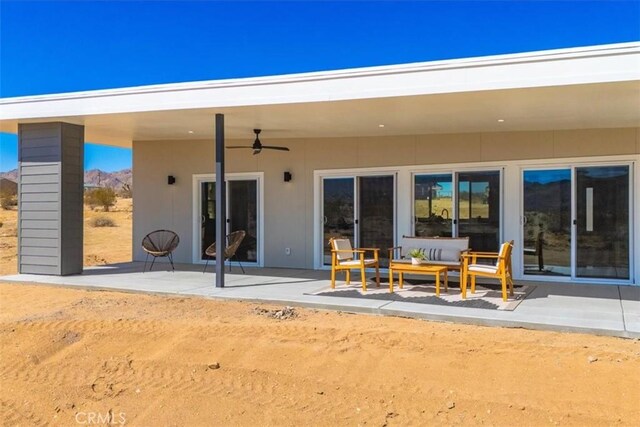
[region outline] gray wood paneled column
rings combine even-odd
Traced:
[[[81,273],[83,265],[83,198],[84,176],[84,127],[67,123],[53,122],[52,123],[20,124],[18,138],[18,187],[19,195],[18,252],[18,269],[21,274],[32,274],[68,275]]]

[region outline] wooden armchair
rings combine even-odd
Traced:
[[[376,271],[376,283],[378,288],[380,286],[379,265],[379,248],[353,248],[349,239],[341,238],[332,238],[328,241],[331,247],[332,259],[331,268],[331,287],[335,289],[335,280],[337,271],[345,271],[347,284],[350,284],[350,272],[354,269],[359,269],[361,274],[363,292],[367,290],[365,272],[365,268],[370,267],[375,267]],[[373,252],[373,258],[365,258],[365,252]]]
[[[463,266],[461,282],[462,294],[462,298],[465,299],[469,277],[471,277],[471,293],[475,292],[476,276],[494,278],[500,280],[502,287],[502,297],[503,301],[507,301],[507,285],[509,288],[509,294],[513,297],[513,284],[512,275],[511,256],[514,240],[503,243],[498,253],[488,252],[471,252],[462,255],[463,259]],[[495,264],[478,264],[478,259],[496,259]]]

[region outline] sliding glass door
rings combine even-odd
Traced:
[[[243,229],[247,233],[236,253],[234,261],[258,263],[258,238],[259,234],[258,225],[259,214],[258,205],[258,179],[228,179],[227,184],[227,215],[226,234]],[[215,181],[200,181],[200,210],[201,216],[200,249],[199,259],[206,260],[205,249],[216,241],[216,225],[215,208],[216,204],[215,191]]]
[[[323,263],[328,266],[331,262],[331,250],[327,243],[331,237],[342,237],[349,238],[354,246],[361,247],[380,248],[381,265],[386,265],[388,261],[388,248],[394,246],[395,214],[395,175],[365,175],[361,176],[343,177],[336,178],[330,177],[322,178]]]
[[[580,167],[576,169],[576,277],[615,279],[630,279],[629,241],[630,237],[629,214],[629,166],[607,166],[605,167]]]
[[[394,175],[368,176],[358,177],[358,219],[356,220],[358,235],[357,243],[358,247],[373,248],[380,248],[381,265],[387,265],[388,259],[388,248],[394,247],[394,220],[395,216],[394,189]]]
[[[354,242],[355,230],[355,178],[351,177],[347,178],[323,178],[323,238],[322,242],[323,248],[323,263],[326,265],[331,264],[331,249],[328,243],[330,238],[337,237],[342,237],[347,238]]]
[[[571,276],[571,169],[554,169],[552,170],[532,170],[524,171],[523,180],[523,204],[524,209],[523,226],[523,245],[524,275]]]
[[[463,237],[469,237],[469,246],[475,251],[497,251],[500,245],[500,171],[486,171],[484,172],[467,172],[458,174],[458,219],[459,223],[458,236]]]
[[[431,174],[427,175],[416,175],[414,179],[414,212],[415,236],[446,237],[453,237],[453,216],[454,212],[453,201],[453,178],[451,174]]]
[[[415,236],[444,237],[469,237],[471,249],[479,251],[496,251],[500,243],[501,221],[501,197],[500,186],[501,176],[500,171],[474,171],[443,174],[414,174],[414,232]]]
[[[524,274],[540,276],[564,276],[574,278],[628,280],[630,275],[630,169],[628,165],[594,166],[541,170],[524,170],[523,175],[523,246]]]
[[[238,261],[253,262],[257,262],[258,211],[257,202],[257,197],[258,191],[257,180],[232,180],[228,182],[227,190],[228,200],[228,211],[227,234],[239,230],[243,230],[247,233],[236,253],[236,258]]]

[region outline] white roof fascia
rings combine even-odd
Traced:
[[[507,89],[630,81],[640,80],[640,42],[617,44],[428,62],[275,76],[168,84],[0,99],[0,120],[38,119],[56,117],[207,108],[218,108],[295,103],[321,102]]]

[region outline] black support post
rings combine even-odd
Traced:
[[[226,247],[226,219],[227,215],[226,208],[225,163],[224,157],[225,151],[224,128],[224,114],[215,114],[215,146],[216,168],[216,265],[215,269],[216,275],[216,282],[215,286],[220,288],[224,287],[224,251]]]

